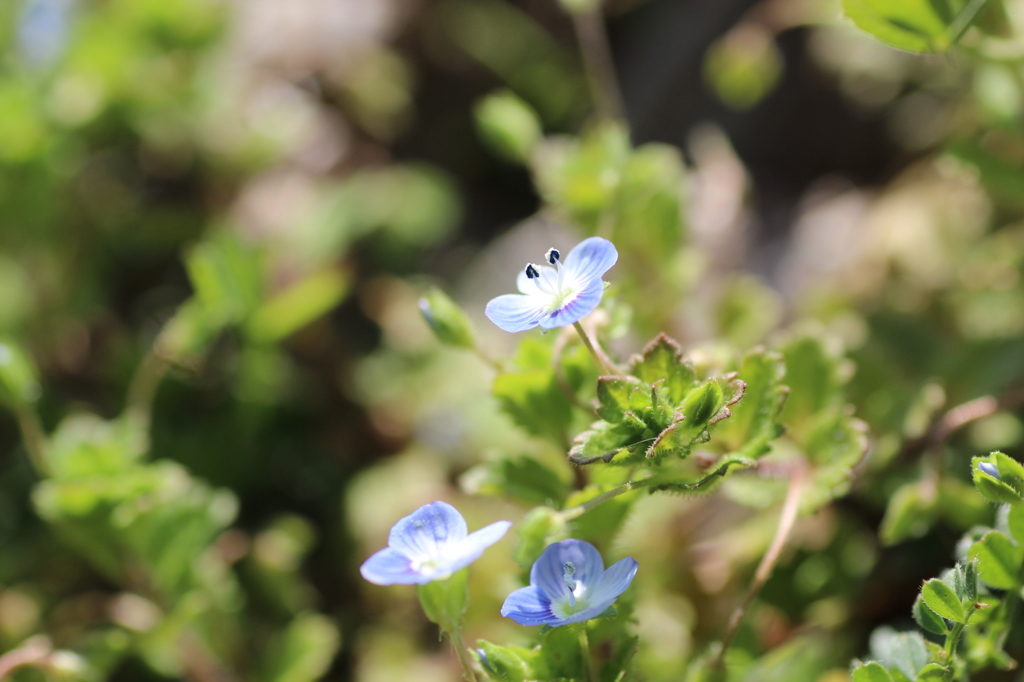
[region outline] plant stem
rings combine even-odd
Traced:
[[[585,623],[580,623],[577,627],[581,652],[581,656],[583,659],[585,674],[585,682],[598,682],[598,677],[591,654],[589,644]]]
[[[578,517],[597,506],[613,498],[625,493],[654,485],[660,482],[658,478],[650,478],[637,481],[629,481],[617,487],[607,491],[577,506],[564,510],[559,514],[564,521],[569,521]]]
[[[47,477],[51,472],[45,456],[46,444],[46,437],[36,412],[27,406],[17,406],[15,410],[15,414],[29,458],[38,475]]]
[[[971,0],[955,18],[950,25],[948,30],[951,44],[957,42],[968,29],[976,16],[984,7],[989,0]]]
[[[738,630],[739,625],[754,599],[770,576],[795,524],[806,474],[802,467],[794,471],[790,480],[787,494],[774,538],[757,569],[753,580],[742,602],[732,614],[713,666],[718,669],[723,667],[726,653]]]
[[[607,375],[618,375],[619,373],[611,362],[603,352],[591,340],[581,324],[577,321],[572,324],[590,353],[593,357],[600,371]]]
[[[601,2],[595,2],[593,7],[580,12],[572,12],[571,15],[594,104],[597,115],[602,119],[616,121],[625,120],[621,94],[601,10]]]
[[[449,633],[450,640],[455,651],[463,668],[464,674],[464,678],[470,682],[476,682],[476,678],[471,661],[463,644],[460,630],[456,628],[454,631]]]
[[[946,670],[943,676],[944,680],[952,681],[954,672],[953,658],[957,643],[967,623],[956,623],[952,629],[947,635],[945,644],[946,664]]]

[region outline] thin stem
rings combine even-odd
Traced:
[[[946,635],[945,650],[946,669],[943,675],[943,680],[952,681],[954,672],[953,658],[957,643],[967,623],[956,623],[950,632]]]
[[[989,0],[972,0],[955,18],[950,25],[949,30],[950,42],[954,43],[958,41],[970,26],[976,16],[984,7]]]
[[[591,655],[585,623],[579,623],[577,629],[581,652],[581,656],[583,659],[585,674],[585,682],[598,682],[598,677],[595,664]]]
[[[8,679],[16,670],[31,666],[48,667],[53,653],[49,640],[44,637],[38,638],[34,637],[19,648],[11,650],[0,657],[0,681]]]
[[[577,320],[573,325],[590,353],[594,358],[597,365],[600,371],[607,375],[617,375],[619,373],[605,354],[593,343],[580,323]]]
[[[789,483],[787,494],[774,538],[756,571],[755,575],[742,603],[736,608],[731,617],[713,666],[719,669],[723,667],[726,653],[738,630],[739,625],[754,599],[770,576],[794,526],[799,508],[799,504],[805,480],[805,472],[802,468],[794,471]]]
[[[593,2],[594,6],[583,11],[571,13],[587,78],[592,94],[597,115],[603,119],[617,121],[625,119],[621,94],[599,2]]]
[[[15,409],[16,417],[29,458],[38,475],[47,477],[51,472],[45,456],[46,444],[46,436],[43,430],[36,412],[26,406],[19,406]]]
[[[593,408],[585,404],[576,394],[572,389],[567,380],[564,369],[561,362],[562,356],[568,340],[572,336],[559,334],[553,349],[552,358],[552,363],[556,381],[567,400],[575,406],[592,415],[594,414]]]
[[[129,418],[140,420],[144,428],[148,431],[151,409],[159,386],[170,367],[171,363],[160,351],[161,339],[159,335],[142,361],[132,378],[127,394],[125,413]]]
[[[578,517],[597,506],[613,498],[628,492],[644,488],[659,483],[659,479],[655,478],[650,478],[637,481],[629,481],[577,506],[564,510],[559,514],[564,521],[569,521]]]
[[[473,669],[472,664],[462,640],[460,631],[456,628],[453,632],[449,633],[450,640],[463,668],[464,674],[464,678],[472,682],[476,682],[476,677]]]

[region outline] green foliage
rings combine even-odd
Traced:
[[[882,665],[874,661],[860,664],[853,668],[851,672],[853,682],[892,682],[892,678],[889,673]]]
[[[313,682],[322,678],[330,666],[332,660],[340,645],[340,636],[337,627],[327,618],[318,614],[306,613],[297,616],[277,638],[271,647],[270,661],[267,667],[268,673],[262,678],[267,682]]]
[[[547,505],[559,510],[563,505],[567,494],[567,486],[558,472],[530,456],[522,456],[517,458],[505,457],[495,461],[480,464],[464,474],[460,482],[463,489],[468,493],[500,497],[504,497],[530,505]]]
[[[467,349],[474,349],[476,345],[476,334],[471,322],[466,315],[451,298],[438,288],[434,287],[428,291],[424,297],[420,299],[420,308],[424,318],[437,338],[443,343]]]
[[[858,27],[884,42],[897,48],[914,52],[941,52],[947,50],[977,18],[984,3],[962,1],[947,3],[939,3],[928,0],[843,0],[843,11]]]
[[[475,107],[475,120],[479,134],[491,147],[497,153],[513,161],[527,162],[542,137],[541,125],[535,112],[524,102],[512,92],[505,90],[493,93],[478,102]]]
[[[464,569],[457,572],[447,579],[439,580],[417,586],[417,592],[421,606],[426,616],[440,627],[443,632],[452,633],[457,631],[462,617],[467,607],[469,598],[468,585],[468,570]]]
[[[34,403],[39,398],[40,390],[35,368],[31,360],[20,347],[9,340],[0,340],[0,400],[12,408],[17,409]]]

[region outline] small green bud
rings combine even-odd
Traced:
[[[476,335],[472,324],[467,316],[455,302],[441,290],[435,287],[419,300],[419,306],[424,318],[438,339],[443,343],[458,347],[471,349],[476,346]]]
[[[504,90],[488,95],[475,105],[475,118],[478,131],[482,139],[498,154],[512,161],[524,162],[529,159],[542,136],[541,125],[536,113],[522,100],[510,91]]]
[[[7,340],[0,340],[0,401],[14,407],[22,406],[34,403],[40,395],[40,389],[34,365],[27,354],[18,346]]]

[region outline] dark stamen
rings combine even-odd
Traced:
[[[534,279],[539,277],[539,273],[535,267],[531,263],[526,266],[525,272],[529,280],[530,279]]]
[[[551,265],[555,265],[560,259],[560,253],[556,248],[551,248],[546,252],[545,258]]]

